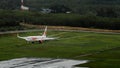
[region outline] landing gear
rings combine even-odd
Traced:
[[[33,42],[32,42],[33,44],[35,43]]]
[[[40,44],[42,44],[42,41],[39,41]]]

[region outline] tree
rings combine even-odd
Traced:
[[[64,5],[53,5],[55,6],[51,6],[50,9],[52,9],[52,13],[67,13],[65,12],[70,11],[72,10]]]
[[[101,8],[98,10],[97,11],[97,16],[108,17],[117,17],[117,14],[113,8],[110,7],[108,8],[101,7],[103,8]]]

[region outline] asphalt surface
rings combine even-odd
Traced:
[[[99,33],[112,34],[120,34],[120,33],[110,32],[101,32],[93,31],[89,31],[77,30],[69,30],[57,29],[47,29],[50,31],[62,31],[75,32],[88,32]],[[29,32],[42,31],[45,29],[34,29],[32,30],[24,30],[14,31],[10,31],[0,32],[0,34],[9,34],[18,33]]]
[[[77,60],[63,59],[57,59],[43,58],[17,58],[19,59],[14,59],[5,61],[1,61],[0,64],[0,68],[77,68],[73,66],[77,65],[82,64],[89,62],[86,60]],[[80,66],[79,68],[81,68]],[[84,68],[83,66],[82,68]]]

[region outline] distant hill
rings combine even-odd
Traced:
[[[25,4],[25,5],[29,6],[31,10],[37,10],[38,11],[42,8],[48,8],[54,5],[64,5],[68,7],[74,11],[75,12],[82,12],[80,13],[87,11],[85,12],[90,11],[94,12],[94,10],[95,10],[102,7],[110,7],[117,8],[117,10],[120,6],[120,0],[24,0]],[[20,0],[0,0],[0,9],[19,9],[20,7]]]
[[[42,7],[49,7],[53,5],[63,5],[67,6],[75,11],[78,11],[82,8],[86,9],[89,8],[96,8],[104,6],[109,7],[113,6],[112,7],[120,6],[120,0],[26,0],[26,5],[29,5],[30,7],[38,9]]]

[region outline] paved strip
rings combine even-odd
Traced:
[[[17,58],[19,59],[14,59],[6,61],[1,61],[0,64],[0,68],[73,68],[75,65],[87,63],[89,61],[85,60],[75,60],[61,59],[52,59],[48,58],[50,59],[44,58]]]
[[[102,32],[90,31],[77,30],[68,30],[58,29],[60,30],[56,29],[51,29],[53,30],[49,29],[49,31],[62,31],[75,32],[90,32],[97,33],[110,34],[120,34],[120,33],[110,32]],[[25,30],[13,31],[0,32],[0,34],[9,34],[18,33],[29,32],[42,31],[45,29],[35,29],[33,30]]]

